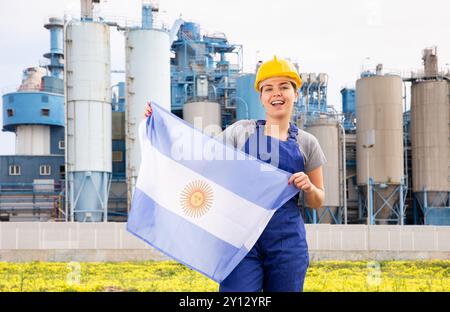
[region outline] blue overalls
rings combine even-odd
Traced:
[[[297,205],[298,195],[292,198],[276,211],[270,221],[254,246],[246,256],[220,285],[220,291],[224,292],[231,291],[244,291],[249,292],[270,291],[295,292],[302,291],[309,260],[304,223]],[[294,124],[290,124],[288,141],[279,141],[279,155],[278,168],[292,173],[304,171],[304,159],[296,139],[299,130]],[[258,138],[265,138],[267,142],[267,151],[270,156],[270,140],[278,140],[263,134],[264,120],[257,120],[255,133],[249,137],[244,147],[244,151],[249,154],[255,153],[249,147],[253,139],[259,145]],[[258,147],[255,157],[269,163],[271,158],[266,157],[262,158]]]

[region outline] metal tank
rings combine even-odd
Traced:
[[[163,29],[159,29],[151,28],[151,18],[147,18],[145,23],[142,28],[136,28],[128,29],[126,33],[126,115],[126,165],[128,189],[128,208],[130,208],[132,196],[139,171],[139,167],[141,159],[141,154],[138,136],[138,131],[139,123],[144,119],[144,112],[147,102],[151,101],[156,103],[169,111],[171,109],[170,86],[170,49],[169,32]],[[145,5],[142,10],[148,9]]]
[[[103,23],[84,20],[86,21],[72,21],[67,24],[65,38],[66,64],[65,71],[66,83],[65,87],[66,95],[66,165],[68,176],[68,198],[72,221],[107,221],[107,202],[112,171],[111,104],[110,53],[110,36],[109,27]]]
[[[265,119],[265,110],[259,99],[259,95],[254,89],[254,83],[256,78],[256,74],[244,74],[236,79],[236,120],[248,119],[252,119],[259,120]]]
[[[372,181],[370,185],[369,214],[368,223],[387,223],[392,221],[393,210],[397,209],[403,211],[403,179],[404,175],[403,132],[402,80],[400,76],[390,75],[372,75],[358,80],[356,84],[356,101],[357,127],[356,131],[357,147],[357,183],[360,187],[361,196],[367,203],[367,186],[369,176]],[[368,138],[370,133],[374,133],[375,143],[373,147],[363,147],[369,145]],[[396,216],[403,222],[399,211]]]
[[[50,155],[50,126],[36,125],[21,125],[16,127],[16,155]]]
[[[449,200],[450,188],[450,135],[449,126],[450,122],[449,81],[435,79],[413,82],[411,92],[411,136],[412,158],[412,176],[414,196],[425,213],[425,224],[450,224],[450,204]]]
[[[340,134],[340,124],[338,120],[324,116],[310,121],[308,123],[304,129],[316,137],[327,159],[327,163],[323,165],[323,172],[325,192],[325,198],[323,206],[316,210],[319,220],[315,221],[318,223],[338,223],[340,221],[337,215],[338,209],[341,205],[340,195],[342,194],[340,178],[340,173],[342,165],[341,163],[339,138]],[[333,221],[333,215],[337,219]]]
[[[214,136],[218,134],[222,131],[221,126],[221,109],[220,104],[215,102],[204,101],[202,102],[192,102],[186,103],[183,107],[183,119],[188,122],[196,128],[204,132],[205,135]]]

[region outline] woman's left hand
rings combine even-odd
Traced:
[[[314,187],[315,187],[310,180],[308,176],[308,175],[303,172],[298,172],[293,174],[292,175],[288,180],[288,184],[294,183],[295,186],[301,190],[307,193],[313,191]]]

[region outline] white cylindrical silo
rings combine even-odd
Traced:
[[[323,117],[308,122],[306,126],[306,130],[317,138],[327,160],[327,163],[323,165],[323,173],[325,193],[325,198],[324,203],[321,208],[317,209],[317,213],[319,218],[322,216],[320,223],[333,223],[332,215],[323,212],[327,209],[335,216],[336,212],[341,203],[340,199],[341,189],[340,176],[339,137],[340,127],[339,123],[336,119]]]
[[[413,192],[423,205],[438,207],[446,207],[450,191],[450,134],[449,127],[450,117],[449,82],[442,80],[415,81],[412,85],[411,94],[411,132],[412,164]],[[427,192],[426,202],[424,196]]]
[[[66,166],[68,174],[69,187],[68,198],[71,208],[71,219],[77,221],[107,221],[107,202],[112,169],[111,112],[110,46],[110,35],[109,28],[105,23],[82,21],[73,21],[67,24],[65,40],[66,73]]]
[[[50,155],[50,126],[34,125],[22,125],[17,127],[16,134],[16,155]]]
[[[156,103],[169,111],[171,107],[170,88],[170,50],[169,35],[167,31],[158,29],[131,29],[126,32],[126,126],[126,166],[128,189],[129,209],[130,207],[130,201],[139,171],[139,167],[141,159],[141,154],[138,136],[138,129],[139,123],[143,120],[145,107],[149,101]]]
[[[392,207],[400,200],[398,196],[389,196],[401,183],[404,173],[403,132],[403,109],[402,80],[400,76],[384,76],[378,75],[359,79],[356,83],[357,145],[357,182],[361,187],[361,194],[366,194],[365,188],[367,187],[368,177],[372,178],[374,183],[378,185],[373,200],[373,211],[378,219],[388,219],[392,212],[380,195],[386,198]],[[371,148],[363,148],[368,142],[368,135],[371,132],[375,134],[375,145]]]
[[[202,102],[191,102],[184,104],[183,109],[183,119],[187,121],[197,129],[203,131],[207,135],[213,136],[217,135],[222,131],[221,124],[221,108],[219,103],[215,102],[204,101]]]

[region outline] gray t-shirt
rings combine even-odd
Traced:
[[[326,163],[326,158],[316,137],[309,133],[301,129],[300,128],[297,137],[297,141],[305,161],[305,173],[308,173]],[[256,120],[240,120],[229,126],[215,138],[227,145],[232,146],[237,149],[242,150],[243,147],[248,138],[256,131]]]

